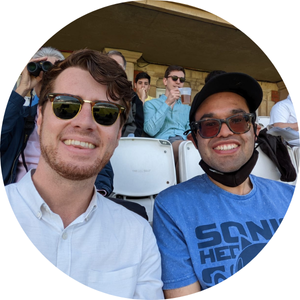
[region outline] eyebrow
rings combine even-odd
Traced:
[[[209,118],[216,118],[214,113],[206,113],[208,114],[204,114],[200,119],[201,120]],[[246,113],[246,111],[242,109],[234,109],[229,112],[233,115],[240,113]]]

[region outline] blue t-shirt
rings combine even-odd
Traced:
[[[195,177],[190,180],[169,188],[162,192],[156,197],[154,211],[153,228],[162,257],[162,277],[165,290],[183,287],[199,281],[202,289],[210,287],[224,280],[234,274],[252,260],[271,238],[280,224],[288,208],[294,192],[294,186],[250,175],[253,188],[249,194],[240,196],[228,192],[218,187],[205,174]]]

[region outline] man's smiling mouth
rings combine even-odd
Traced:
[[[76,140],[72,140],[68,139],[70,140],[65,140],[64,143],[66,145],[81,146],[83,148],[94,149],[95,147],[96,146],[92,144],[87,142],[83,142]]]
[[[214,150],[219,150],[223,151],[230,150],[237,148],[239,146],[236,144],[227,144],[223,145],[220,145],[214,148]]]

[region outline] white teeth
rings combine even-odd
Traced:
[[[87,142],[81,142],[77,140],[66,140],[65,139],[64,144],[68,145],[72,145],[79,146],[79,145],[84,148],[94,149],[95,147],[96,146],[92,144]]]
[[[225,145],[220,145],[215,148],[217,150],[222,150],[224,151],[233,149],[238,147],[238,145],[234,144],[229,144]]]

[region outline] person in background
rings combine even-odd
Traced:
[[[44,73],[42,69],[37,76],[32,75],[28,70],[26,65],[21,75],[20,81],[15,90],[11,93],[4,116],[2,128],[0,149],[1,153],[1,163],[3,179],[5,185],[19,181],[25,175],[27,171],[37,166],[40,155],[40,145],[37,130],[36,120],[38,116],[37,111],[38,104],[41,87],[41,83]],[[113,170],[109,161],[107,165],[102,169],[96,180],[96,185],[99,192],[107,197],[113,190]],[[63,54],[53,47],[43,47],[34,55],[30,62],[38,62],[48,61],[53,64],[57,61],[65,60]],[[29,105],[23,105],[26,103],[24,97],[31,93]]]
[[[179,172],[178,157],[178,151],[180,143],[186,140],[185,131],[189,129],[189,118],[190,106],[182,104],[180,90],[178,89],[183,87],[185,80],[185,71],[183,67],[174,65],[170,65],[166,70],[163,80],[166,89],[165,93],[158,98],[145,102],[144,107],[144,113],[145,119],[144,126],[144,130],[150,137],[167,140],[171,142],[174,154],[177,177]]]
[[[275,127],[285,128],[289,127],[294,130],[299,131],[297,119],[296,114],[290,95],[287,95],[289,96],[285,99],[276,103],[272,108],[270,114],[270,124],[271,124]]]
[[[214,70],[212,71],[206,76],[205,80],[205,84],[212,78],[216,76],[217,75],[218,75],[226,73],[225,71],[221,70]]]
[[[144,72],[141,72],[137,74],[135,78],[135,82],[134,86],[139,97],[143,103],[144,104],[145,102],[150,100],[154,98],[148,95],[150,88],[150,84],[151,78],[148,73]]]
[[[41,156],[36,169],[30,170],[19,182],[5,186],[7,195],[16,217],[27,236],[42,254],[61,271],[79,282],[99,291],[119,297],[139,299],[159,299],[163,298],[161,276],[161,261],[155,238],[150,225],[145,219],[104,197],[96,191],[94,184],[98,173],[109,161],[120,139],[122,126],[126,120],[132,95],[132,87],[123,69],[106,55],[94,50],[85,49],[74,52],[64,60],[55,64],[53,68],[44,74],[38,109],[37,130],[40,137]]]
[[[288,184],[259,177],[250,174],[258,159],[258,151],[254,148],[259,130],[255,122],[257,110],[262,100],[262,89],[256,80],[244,73],[224,73],[211,78],[194,98],[189,116],[191,132],[188,137],[199,151],[201,158],[200,165],[206,173],[162,191],[155,199],[153,222],[153,228],[162,257],[162,276],[165,298],[172,298],[189,295],[216,285],[240,270],[258,254],[273,236],[285,215],[294,192],[294,186]]]
[[[143,136],[144,132],[143,133],[144,118],[143,103],[139,98],[137,94],[133,91],[131,106],[128,118],[122,129],[122,137],[132,136],[139,137]],[[122,53],[116,50],[112,50],[108,52],[107,51],[107,55],[113,59],[121,66],[123,70],[126,70],[126,60]]]

